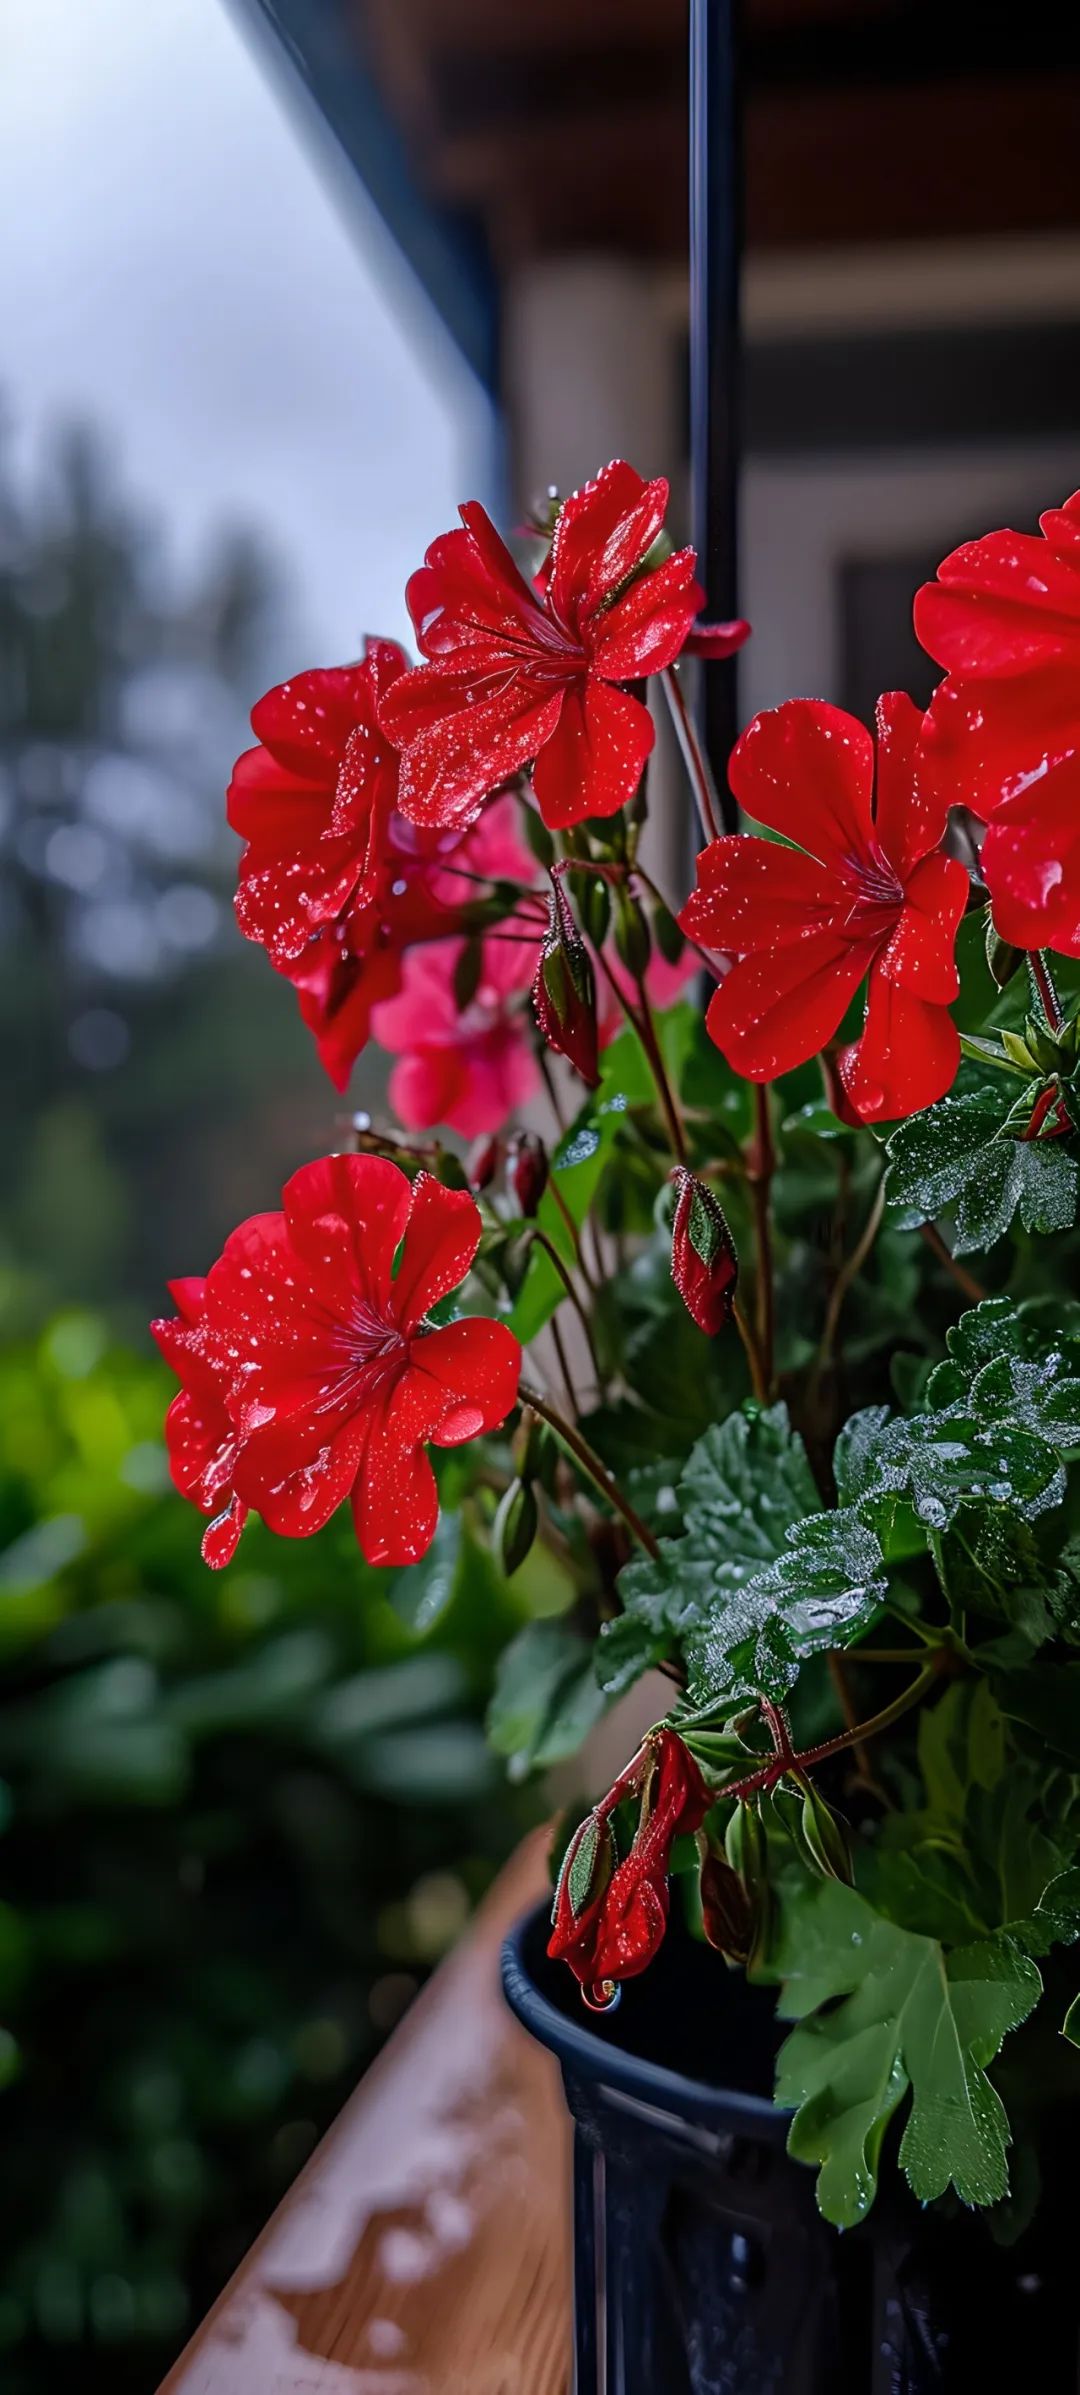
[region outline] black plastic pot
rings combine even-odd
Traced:
[[[574,2128],[575,2395],[984,2395],[1032,2382],[1043,2395],[1075,2395],[1080,2385],[1080,2272],[1076,2260],[1074,2180],[1063,2151],[1060,2172],[1051,2171],[1035,2223],[1013,2247],[996,2246],[981,2217],[918,2207],[897,2180],[887,2153],[879,2199],[865,2224],[841,2236],[816,2211],[813,2173],[786,2156],[787,2119],[771,2102],[772,2065],[779,2038],[772,2001],[674,1926],[649,1973],[625,1985],[617,2013],[588,2014],[570,1972],[546,1958],[547,1912],[542,1908],[522,1922],[503,1947],[503,1984],[508,2003],[529,2031],[558,2057]]]

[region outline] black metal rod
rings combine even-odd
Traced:
[[[738,614],[738,514],[740,447],[740,289],[743,199],[738,0],[690,0],[690,377],[692,532],[711,620],[732,618]],[[700,728],[728,825],[734,826],[738,815],[727,785],[727,761],[738,730],[736,660],[706,663],[701,669]]]

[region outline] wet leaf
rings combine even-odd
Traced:
[[[1071,1140],[1024,1141],[1004,1131],[1019,1084],[1003,1073],[981,1088],[950,1096],[899,1126],[888,1141],[888,1193],[892,1203],[909,1207],[927,1221],[948,1209],[955,1209],[954,1253],[984,1252],[1008,1230],[1018,1212],[1025,1230],[1047,1234],[1068,1229],[1076,1221],[1080,1173]]]
[[[678,1486],[678,1502],[685,1526],[682,1538],[662,1540],[660,1558],[635,1561],[620,1575],[619,1590],[627,1618],[637,1626],[634,1636],[619,1622],[601,1634],[599,1670],[608,1686],[608,1656],[616,1657],[617,1686],[629,1686],[635,1658],[642,1669],[737,1600],[744,1586],[782,1551],[787,1531],[817,1506],[817,1493],[801,1441],[791,1431],[785,1406],[756,1413],[734,1412],[698,1439]]]
[[[684,1636],[689,1695],[700,1705],[729,1696],[734,1702],[759,1693],[780,1701],[795,1683],[801,1663],[812,1655],[845,1647],[873,1623],[887,1588],[879,1539],[853,1509],[811,1515],[788,1532],[785,1547],[772,1566],[752,1577],[732,1599],[711,1605],[699,1625]]]
[[[816,1882],[786,1904],[771,1972],[784,1979],[779,2013],[798,2022],[778,2056],[776,2100],[796,2108],[788,2143],[793,2157],[819,2165],[818,2202],[825,2217],[839,2227],[852,2226],[867,2213],[875,2195],[882,2142],[889,2122],[901,2106],[910,2104],[898,2157],[918,2200],[931,2201],[953,2186],[964,2203],[986,2205],[1002,2200],[1007,2188],[1008,2120],[986,2070],[1008,2033],[1028,2016],[1043,1987],[1035,1962],[1005,1937],[978,1941],[946,1953],[939,1941],[894,1926],[842,1882]]]

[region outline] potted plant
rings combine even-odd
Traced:
[[[435,1591],[448,1524],[465,1521],[471,1568],[527,1590],[532,1616],[504,1653],[490,1735],[518,1778],[571,1757],[609,1706],[653,1673],[657,1715],[612,1781],[563,1820],[552,1920],[526,1922],[506,1954],[509,2000],[560,2057],[577,2127],[578,2375],[581,2390],[935,2388],[1038,2352],[1044,2382],[1073,2384],[1078,2337],[1064,2205],[1076,2094],[1070,1946],[1080,1926],[1080,1308],[1075,1298],[1080,950],[1080,495],[1043,517],[1040,534],[992,533],[955,552],[914,602],[917,634],[945,675],[928,712],[886,693],[873,732],[826,703],[796,698],[748,725],[729,762],[743,829],[728,831],[684,703],[680,661],[732,653],[748,628],[702,625],[693,556],[665,532],[667,488],[617,461],[548,513],[520,567],[477,505],[433,544],[407,591],[422,663],[374,640],[357,666],[306,673],[260,701],[228,797],[243,842],[237,918],[291,983],[337,1087],[368,1039],[392,1055],[390,1126],[356,1117],[348,1151],[300,1168],[275,1211],[244,1223],[155,1334],[182,1381],[167,1426],[175,1481],[207,1516],[206,1560],[226,1564],[253,1509],[284,1536],[307,1536],[348,1500],[363,1556]],[[648,864],[649,677],[670,702],[702,824],[693,891],[661,891]],[[512,1126],[546,1091],[553,1135]]]

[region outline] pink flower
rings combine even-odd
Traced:
[[[467,1139],[501,1127],[510,1115],[536,1095],[540,1074],[529,1043],[522,996],[532,982],[536,951],[530,939],[487,939],[483,943],[480,975],[474,994],[462,1007],[454,983],[466,943],[452,941],[413,950],[405,957],[401,991],[374,1009],[373,1032],[378,1044],[399,1058],[390,1078],[389,1095],[396,1115],[405,1128],[419,1131],[440,1124],[460,1131]]]
[[[684,993],[689,983],[703,970],[701,957],[688,941],[679,958],[672,963],[655,947],[644,975],[646,991],[653,1010],[661,1012],[674,1005]],[[601,984],[602,1004],[598,1028],[600,1047],[607,1047],[625,1026],[626,1017],[606,980]],[[631,1004],[636,1002],[636,991],[630,976],[611,946],[605,953],[611,976],[625,992]]]
[[[321,1063],[337,1089],[345,1090],[354,1062],[371,1035],[375,1007],[398,993],[403,981],[403,951],[422,942],[445,938],[459,927],[467,910],[484,901],[496,881],[528,886],[536,881],[537,864],[518,836],[516,803],[509,794],[497,799],[463,837],[422,835],[396,815],[391,819],[387,869],[378,902],[314,937],[289,969],[303,1020],[314,1036]]]

